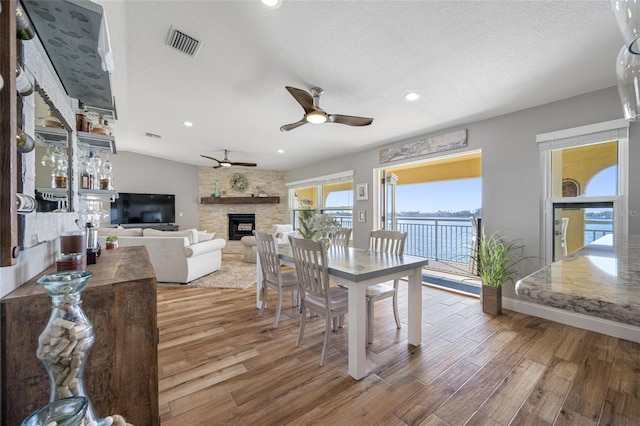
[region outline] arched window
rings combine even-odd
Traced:
[[[618,169],[617,164],[606,168],[600,171],[591,178],[587,184],[585,192],[585,195],[590,196],[604,196],[617,195],[618,183]]]
[[[541,238],[541,253],[547,262],[555,261],[608,234],[621,235],[627,234],[628,226],[626,214],[620,214],[628,210],[628,201],[625,193],[628,189],[628,123],[622,119],[537,135],[541,157],[543,193],[542,203],[543,227]]]

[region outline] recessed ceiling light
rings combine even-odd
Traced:
[[[262,2],[266,7],[274,9],[279,7],[281,5],[282,1],[283,0],[261,0]]]
[[[187,127],[193,127],[193,123],[188,121],[185,121],[183,124]]]
[[[284,150],[283,149],[279,149],[276,151],[280,154],[284,153]]]
[[[410,92],[405,95],[405,99],[408,101],[413,101],[417,100],[420,96],[419,94],[414,92]]]

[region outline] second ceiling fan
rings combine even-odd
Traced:
[[[373,122],[373,118],[360,117],[337,114],[329,114],[319,107],[319,98],[324,93],[323,89],[316,87],[312,88],[310,93],[303,90],[288,86],[285,87],[289,92],[303,108],[305,113],[302,119],[294,123],[284,125],[279,129],[282,131],[289,131],[308,123],[319,124],[327,122],[342,124],[353,126],[365,126],[369,125]]]
[[[231,162],[228,157],[229,150],[223,149],[224,155],[224,159],[220,160],[206,155],[201,155],[201,157],[216,161],[218,165],[212,167],[215,169],[222,167],[240,166],[249,167],[256,167],[257,165],[256,163],[238,162]]]

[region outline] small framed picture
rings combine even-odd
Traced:
[[[359,210],[358,213],[358,222],[366,222],[366,211],[364,210]]]
[[[362,183],[360,184],[356,184],[356,200],[368,200],[368,184],[366,183]]]

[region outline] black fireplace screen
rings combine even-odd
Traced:
[[[252,232],[255,228],[255,214],[228,214],[228,223],[229,225],[228,230],[229,236],[229,240],[240,240],[244,236],[251,236]]]

